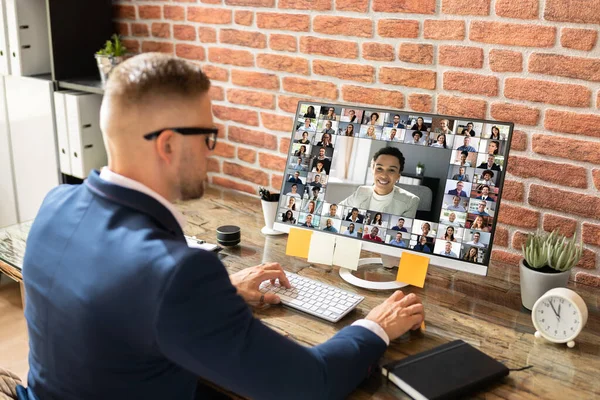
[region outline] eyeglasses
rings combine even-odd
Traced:
[[[171,130],[182,135],[208,135],[206,138],[206,142],[208,149],[212,151],[216,147],[218,132],[218,128],[202,128],[189,127],[185,128],[166,128],[149,133],[143,136],[147,140],[151,140],[158,137],[161,133],[167,130]]]

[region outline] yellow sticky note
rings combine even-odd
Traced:
[[[396,281],[397,281],[423,288],[429,263],[429,257],[415,254],[407,252],[403,252],[400,261]]]
[[[309,230],[294,228],[290,228],[286,249],[286,255],[291,256],[304,258],[308,258],[308,256],[311,239],[313,232]]]

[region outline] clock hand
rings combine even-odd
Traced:
[[[558,314],[557,316],[560,321],[561,306],[559,303],[558,310]]]
[[[551,307],[557,318],[559,318],[559,315],[554,307],[554,306],[551,300],[550,301]]]

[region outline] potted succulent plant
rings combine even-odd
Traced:
[[[522,303],[524,307],[530,310],[539,297],[551,289],[558,287],[566,287],[570,276],[570,270],[578,263],[582,256],[583,250],[581,243],[576,244],[576,234],[570,240],[556,230],[549,234],[540,232],[528,234],[526,241],[522,248],[524,258],[520,261],[520,284]]]
[[[422,162],[418,162],[416,168],[416,174],[420,176],[423,175],[425,166]]]
[[[113,68],[124,60],[127,49],[122,43],[119,35],[113,34],[110,40],[106,40],[104,47],[98,51],[95,55],[97,62],[103,86],[104,86],[109,75]]]

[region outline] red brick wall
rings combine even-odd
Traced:
[[[493,258],[517,263],[524,234],[539,227],[548,230],[558,227],[568,234],[583,236],[587,253],[573,275],[576,281],[600,285],[600,113],[600,46],[597,42],[600,19],[600,0],[390,0],[199,0],[145,1],[115,0],[115,19],[129,46],[136,51],[162,51],[201,62],[213,82],[214,112],[224,132],[210,165],[211,183],[255,194],[259,184],[279,190],[294,112],[299,98],[366,104],[468,117],[510,120],[516,124]]]

